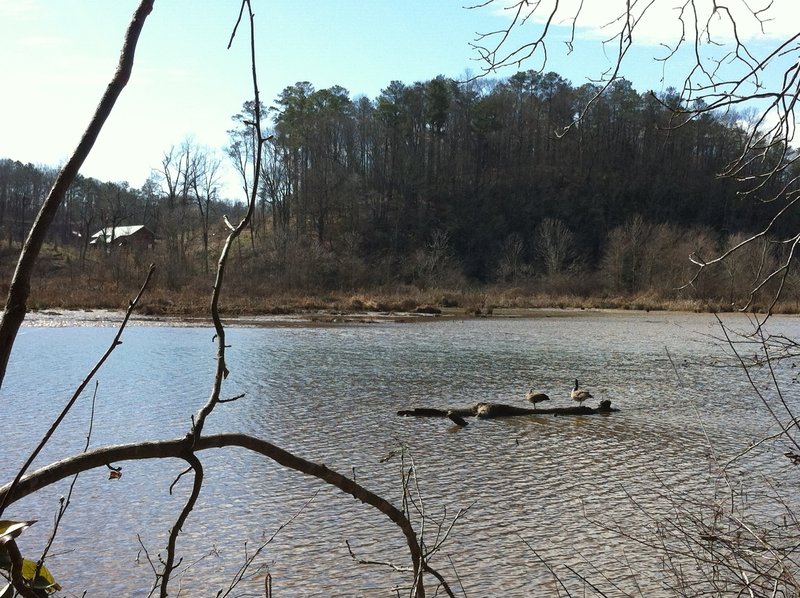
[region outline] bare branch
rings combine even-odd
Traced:
[[[219,303],[225,275],[228,255],[234,242],[249,223],[252,217],[256,204],[259,175],[261,168],[262,148],[265,141],[261,134],[261,106],[256,65],[254,18],[249,0],[242,0],[242,11],[246,6],[250,29],[250,43],[251,69],[254,99],[254,130],[256,137],[256,148],[253,167],[253,184],[248,202],[248,209],[241,221],[232,229],[228,236],[218,259],[217,272],[212,294],[210,310],[215,331],[217,346],[217,366],[211,392],[208,401],[196,414],[190,436],[195,439],[200,437],[206,419],[220,400],[222,384],[228,373],[225,360],[225,331],[219,315]],[[226,219],[226,223],[230,228],[230,224]]]
[[[729,346],[742,367],[742,369],[751,387],[759,398],[781,430],[786,430],[790,429],[787,425],[786,427],[763,395],[758,386],[752,378],[750,370],[746,365],[741,355],[732,340],[729,332],[726,326],[725,327],[717,314],[716,318],[722,330],[726,340]],[[787,433],[787,438],[800,452],[800,443],[792,436]],[[792,420],[795,419],[790,410],[789,414]]]
[[[167,557],[160,575],[161,579],[160,586],[160,594],[161,598],[165,598],[168,594],[168,586],[171,575],[176,566],[175,557],[177,538],[186,520],[193,509],[201,490],[204,477],[202,465],[194,453],[189,452],[181,457],[186,460],[190,465],[194,472],[194,478],[192,490],[178,518],[173,526],[170,530],[167,549]]]
[[[304,459],[266,441],[244,434],[218,434],[194,439],[194,447],[190,437],[151,442],[143,442],[105,447],[67,458],[42,468],[23,477],[14,488],[11,483],[0,487],[0,499],[10,504],[62,479],[98,467],[105,467],[105,463],[122,461],[173,458],[183,459],[190,448],[199,451],[215,448],[240,447],[265,456],[285,467],[317,478],[381,512],[400,528],[406,540],[412,560],[413,571],[418,572],[423,570],[423,554],[413,527],[403,512],[384,499],[345,476],[324,466]],[[421,574],[415,573],[417,598],[424,598],[424,587],[421,581]]]
[[[62,520],[71,503],[71,500],[78,477],[76,473],[71,482],[66,497],[60,497],[58,511],[54,519],[54,525],[46,544],[37,562],[34,579],[38,576],[55,539],[57,535]],[[96,398],[99,384],[96,380],[93,394],[89,422],[89,426],[84,447],[84,452],[87,451],[90,445],[94,421]]]
[[[219,598],[226,598],[244,578],[248,569],[263,550],[289,525],[314,501],[319,493],[319,489],[286,521],[281,524],[272,534],[269,538],[262,542],[252,555],[247,555],[245,561],[235,575],[227,591],[223,593],[219,594]]]
[[[94,144],[117,99],[128,82],[132,69],[136,46],[145,21],[153,8],[154,0],[141,0],[128,28],[117,69],[75,151],[62,169],[36,217],[22,250],[11,283],[0,323],[0,383],[1,387],[16,336],[25,316],[30,289],[30,282],[33,269],[48,229],[68,189],[73,182]]]
[[[141,298],[153,274],[155,267],[151,265],[144,282],[135,298],[130,302],[122,322],[118,328],[117,332],[110,345],[76,390],[48,431],[40,440],[37,446],[20,469],[12,483],[12,487],[18,482],[44,447],[52,437],[58,427],[69,412],[86,387],[111,354],[121,343],[121,337],[131,315]],[[6,498],[2,497],[0,501],[0,517],[7,506]]]

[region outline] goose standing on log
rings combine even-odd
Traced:
[[[586,400],[594,397],[588,391],[579,389],[578,379],[576,378],[574,383],[574,387],[571,392],[571,398],[576,401],[581,405]]]
[[[537,404],[538,403],[550,400],[548,395],[542,392],[531,389],[525,394],[525,399],[529,402],[533,403],[535,409]]]

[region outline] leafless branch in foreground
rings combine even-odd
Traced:
[[[37,446],[20,469],[11,485],[17,483],[50,439],[82,393],[111,354],[122,343],[120,339],[133,311],[138,304],[154,272],[154,267],[152,264],[145,279],[136,297],[130,303],[122,322],[118,328],[116,334],[108,348],[75,391],[70,399],[45,435],[41,438]],[[4,498],[0,500],[0,515],[1,517],[8,503]]]
[[[235,574],[227,590],[218,594],[219,598],[227,598],[234,589],[247,577],[249,568],[252,566],[255,560],[268,545],[272,543],[275,539],[283,530],[297,519],[300,515],[316,498],[319,493],[318,489],[290,518],[283,523],[265,540],[260,543],[258,547],[252,554],[248,554],[246,544],[245,545],[245,560],[239,569]]]
[[[0,500],[5,500],[10,504],[65,478],[98,467],[105,467],[106,463],[133,460],[144,460],[174,458],[183,459],[187,451],[198,452],[214,448],[240,447],[270,458],[282,466],[317,478],[381,512],[393,522],[403,533],[411,555],[413,571],[421,571],[423,555],[413,527],[403,512],[383,498],[345,476],[322,465],[306,460],[264,440],[244,434],[217,434],[194,439],[193,445],[190,437],[162,441],[142,442],[100,448],[64,459],[42,468],[23,477],[13,490],[10,483],[0,487]],[[420,598],[424,597],[424,586],[415,575],[417,582],[415,597]]]
[[[11,283],[0,323],[0,384],[1,388],[16,335],[25,317],[32,273],[47,232],[68,189],[73,182],[94,144],[116,101],[130,78],[137,43],[147,17],[153,9],[154,0],[142,0],[135,12],[127,30],[117,69],[75,151],[62,169],[41,208],[32,226],[19,257]]]

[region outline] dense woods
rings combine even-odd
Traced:
[[[526,71],[498,81],[484,79],[463,83],[442,77],[409,85],[393,80],[377,98],[355,97],[339,86],[319,90],[306,81],[285,88],[269,109],[272,119],[254,220],[230,261],[238,287],[250,293],[360,291],[401,287],[449,290],[497,285],[560,296],[637,296],[713,300],[724,306],[743,299],[759,268],[780,258],[780,243],[753,244],[687,288],[679,290],[693,275],[690,253],[705,260],[760,229],[783,205],[762,202],[789,180],[790,170],[774,177],[758,196],[739,197],[736,181],[718,176],[740,153],[752,119],[732,112],[683,117],[678,93],[638,92],[625,80],[616,81],[590,107],[581,121],[564,131],[599,88],[589,84],[577,87],[557,74]],[[230,159],[246,191],[250,186],[247,164],[253,153],[252,101],[233,117],[227,156],[186,140],[162,153],[159,167],[141,188],[80,177],[71,187],[48,240],[63,253],[49,274],[100,275],[120,283],[142,273],[153,259],[159,264],[159,284],[173,290],[199,284],[218,254],[225,213],[233,219],[243,210],[236,199],[219,196],[222,161]],[[56,171],[7,159],[0,161],[0,247],[18,247]],[[90,235],[105,226],[145,224],[158,238],[154,251],[101,252],[89,247]],[[787,214],[773,234],[798,229],[797,215]],[[792,277],[785,298],[796,296]]]

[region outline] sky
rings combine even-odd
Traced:
[[[467,10],[464,0],[253,0],[257,35],[256,46],[261,97],[269,107],[283,88],[307,80],[318,90],[338,84],[349,90],[352,98],[364,95],[374,100],[393,79],[409,84],[443,75],[457,79],[482,71],[471,43],[478,33],[500,29],[509,23],[510,13],[499,0],[487,6]],[[240,3],[232,0],[157,0],[139,41],[133,74],[81,171],[83,175],[140,187],[159,164],[164,153],[188,139],[199,145],[222,153],[233,116],[252,95],[246,30],[241,30],[230,51],[226,49]],[[131,0],[0,0],[0,157],[47,166],[60,166],[73,151],[116,67],[125,30],[138,2]],[[564,44],[578,0],[561,0],[546,65],[578,86],[598,76],[614,58],[601,44],[613,27],[614,7],[624,0],[584,0],[573,53],[568,55]],[[623,73],[639,91],[658,90],[681,83],[681,56],[664,68],[652,58],[666,53],[661,43],[681,36],[674,10],[675,0],[658,0],[635,31],[636,48],[625,63]],[[793,35],[800,16],[795,0],[774,0],[765,32],[742,16],[738,35],[768,49],[774,37]],[[542,23],[532,17],[512,41],[518,44],[537,37]],[[518,70],[542,67],[541,56],[492,77],[508,77]],[[730,29],[712,20],[715,35],[730,38]],[[229,174],[226,190],[231,197],[237,193],[233,176]],[[766,5],[769,0],[749,0],[750,5]],[[728,0],[734,11],[744,0]]]

